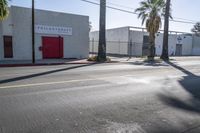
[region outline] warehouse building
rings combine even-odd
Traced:
[[[148,55],[149,49],[148,51],[149,45],[149,35],[147,31],[143,28],[133,27],[120,27],[122,28],[108,29],[106,32],[107,50],[107,54],[110,55],[132,56],[144,56]],[[169,38],[169,55],[174,56],[185,56],[196,55],[200,55],[200,37],[195,36],[191,34],[180,32],[170,31]],[[90,52],[95,54],[98,50],[98,44],[99,32],[95,31],[90,33]],[[156,51],[156,56],[160,56],[162,52],[163,36],[163,31],[159,31],[156,35],[155,43]]]
[[[61,58],[87,58],[89,53],[89,17],[85,16],[63,13],[41,10],[35,10],[35,58],[38,60],[44,59]],[[10,13],[8,18],[4,21],[0,23],[0,60],[32,60],[32,35],[31,24],[32,20],[31,15],[31,9],[27,8],[12,6],[10,9]]]

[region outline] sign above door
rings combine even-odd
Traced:
[[[62,35],[72,35],[72,28],[70,27],[66,27],[54,26],[40,25],[35,25],[35,32],[38,33],[43,34],[47,34]]]

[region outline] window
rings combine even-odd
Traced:
[[[4,41],[4,57],[7,58],[13,58],[13,51],[12,40],[12,36],[5,36],[3,37]]]

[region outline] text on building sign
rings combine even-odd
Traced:
[[[64,27],[54,26],[40,25],[36,25],[35,27],[35,31],[36,33],[47,34],[51,34],[66,35],[72,35],[72,28],[70,27]]]

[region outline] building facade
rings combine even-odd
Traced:
[[[144,56],[148,55],[149,49],[148,51],[149,45],[149,34],[143,28],[131,27],[122,27],[120,28],[110,29],[106,31],[106,35],[107,45],[106,49],[108,54],[113,55],[136,56]],[[168,50],[170,56],[185,56],[196,55],[200,55],[200,37],[197,37],[191,34],[179,32],[173,32],[171,31],[169,35],[169,46]],[[95,31],[90,33],[90,52],[95,54],[98,50],[98,40],[99,32]],[[156,35],[155,43],[156,51],[156,56],[160,56],[162,52],[163,36],[163,31],[159,31]]]
[[[89,17],[85,16],[62,13],[50,11],[40,10],[35,10],[35,58],[38,60],[44,59],[59,58],[87,58],[89,53]],[[4,21],[0,23],[0,60],[32,60],[32,24],[31,9],[13,6],[10,9],[10,13],[8,18]]]

